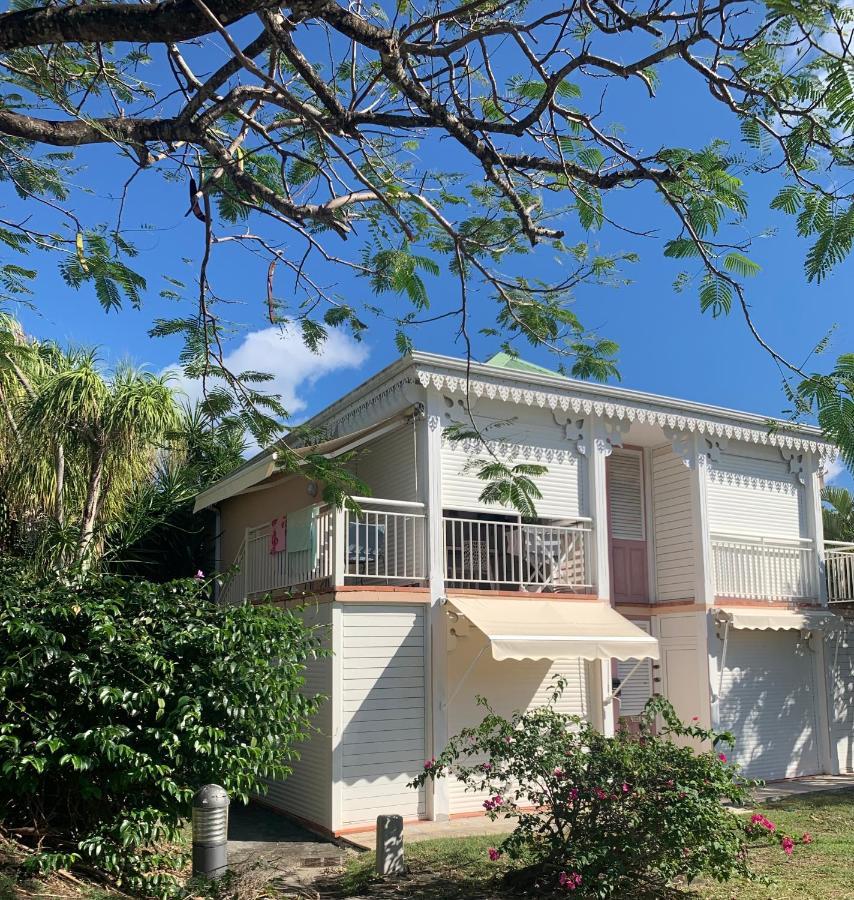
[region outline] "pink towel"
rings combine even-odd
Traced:
[[[270,547],[270,554],[274,554],[285,551],[287,546],[287,520],[286,515],[278,518],[274,518],[271,524]]]

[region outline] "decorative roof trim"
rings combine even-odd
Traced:
[[[501,458],[513,460],[518,459],[552,463],[566,463],[577,465],[577,456],[573,451],[572,447],[561,448],[545,447],[515,441],[500,439],[486,441],[487,449]],[[475,439],[452,440],[443,434],[442,439],[442,445],[452,448],[458,447],[469,457],[474,457],[478,454],[483,452],[483,443]]]
[[[415,375],[423,388],[433,388],[451,393],[465,393],[467,387],[476,398],[484,397],[527,406],[586,415],[594,414],[606,419],[630,424],[634,422],[653,424],[669,430],[777,447],[812,452],[826,457],[835,456],[836,448],[831,444],[813,437],[803,437],[779,431],[772,431],[681,414],[676,410],[657,410],[637,404],[596,400],[560,393],[514,386],[498,380],[468,379],[425,368],[418,368]]]

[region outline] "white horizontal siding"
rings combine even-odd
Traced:
[[[553,677],[560,674],[568,680],[565,690],[555,708],[564,713],[586,716],[588,708],[584,661],[577,658],[553,661],[496,661],[491,655],[486,638],[475,628],[461,626],[466,635],[457,639],[455,647],[448,655],[449,676],[448,691],[452,694],[460,687],[449,707],[449,734],[454,735],[464,728],[477,725],[487,713],[476,702],[477,696],[484,696],[497,713],[509,717],[514,711],[532,709],[546,704],[554,687]],[[482,805],[487,795],[481,792],[467,792],[461,782],[450,777],[448,785],[451,814],[484,810]],[[460,681],[473,659],[485,646],[485,651],[460,686]]]
[[[343,609],[342,660],[342,826],[371,823],[379,813],[399,814],[408,819],[425,815],[424,792],[411,789],[406,785],[423,767],[425,756],[425,616],[423,608],[414,605],[360,605]]]
[[[845,618],[835,630],[828,632],[825,641],[825,660],[827,668],[830,712],[831,752],[836,754],[840,772],[854,772],[854,618]]]
[[[653,530],[654,534],[656,599],[662,601],[693,599],[695,594],[696,558],[696,545],[691,496],[691,473],[680,458],[668,447],[655,449],[652,459]]]
[[[570,450],[566,440],[561,447],[560,434],[541,428],[532,427],[526,430],[526,437],[523,442],[516,436],[512,439],[490,441],[490,446],[500,461],[511,467],[522,463],[545,466],[546,473],[531,478],[543,497],[535,503],[538,516],[546,518],[571,518],[582,514],[581,473],[582,461]],[[451,509],[497,509],[502,507],[482,503],[480,495],[487,483],[476,477],[481,465],[492,460],[478,441],[470,440],[455,442],[445,438],[442,443],[442,481],[443,507]]]
[[[357,451],[357,455],[349,464],[350,470],[369,486],[371,495],[376,498],[411,501],[418,500],[417,493],[415,437],[412,424],[407,424],[371,442]]]
[[[778,456],[774,458],[771,450],[761,457],[756,447],[751,456],[730,452],[722,452],[720,460],[712,462],[709,471],[707,492],[708,498],[709,529],[712,533],[772,536],[795,539],[806,535],[803,519],[803,488],[789,471],[787,463]]]
[[[281,810],[327,828],[331,827],[332,744],[331,737],[332,701],[328,698],[323,704],[313,722],[315,730],[308,741],[297,745],[299,758],[291,763],[293,773],[284,781],[267,780],[268,791],[263,797],[264,801]],[[330,655],[307,662],[304,690],[307,695],[321,695],[332,698],[332,660]],[[322,628],[323,644],[327,650],[331,645],[331,604],[326,603],[307,608],[303,614],[306,625]]]

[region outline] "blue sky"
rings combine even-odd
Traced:
[[[662,242],[673,235],[671,216],[649,190],[639,189],[606,198],[606,213],[634,228],[659,230],[655,237],[641,239],[610,231],[594,237],[607,250],[638,250],[642,260],[626,269],[633,282],[617,289],[587,287],[578,292],[576,311],[585,324],[620,344],[619,366],[625,386],[775,415],[787,410],[776,366],[751,338],[739,313],[715,320],[699,311],[695,290],[676,294],[671,285],[680,267],[661,255]],[[142,309],[105,314],[88,288],[75,293],[62,283],[50,258],[37,257],[36,310],[17,310],[30,333],[68,343],[99,346],[107,364],[126,357],[157,371],[176,362],[179,341],[149,338],[147,332],[155,318],[192,312],[192,287],[185,306],[158,296],[166,275],[191,281],[202,250],[203,226],[186,215],[186,185],[143,172],[133,183],[125,217],[141,254],[137,266],[150,284]],[[807,246],[795,236],[792,219],[767,208],[780,183],[753,178],[748,181],[752,213],[744,235],[776,229],[774,234],[757,239],[750,254],[763,268],[749,284],[749,297],[758,327],[776,348],[799,363],[832,325],[837,325],[828,350],[815,368],[827,367],[837,354],[854,348],[854,310],[851,303],[851,260],[836,269],[821,285],[807,284],[801,267]],[[217,292],[234,303],[229,314],[254,334],[248,339],[236,339],[233,348],[242,361],[272,372],[296,418],[306,417],[396,357],[390,326],[373,320],[361,348],[344,335],[337,336],[319,357],[303,352],[294,337],[282,339],[264,328],[266,265],[245,254],[228,251],[217,258],[213,271]],[[608,112],[647,152],[660,146],[664,130],[668,143],[699,147],[718,136],[736,141],[732,122],[679,69],[663,67],[658,97],[651,104],[642,99],[640,85],[609,85]],[[87,192],[76,208],[90,222],[107,220],[122,184],[132,172],[130,163],[104,147],[82,151],[78,186]],[[445,322],[416,333],[417,348],[460,356],[464,349]],[[321,276],[357,305],[361,299],[373,301],[366,283],[326,268]],[[5,187],[0,199],[4,219],[33,209],[13,199]],[[455,287],[453,280],[441,276],[429,285],[438,306]],[[475,336],[475,356],[485,358],[497,349],[497,339]],[[548,353],[519,346],[522,355],[544,365],[554,364]],[[531,263],[552,272],[560,263],[549,250]],[[489,310],[474,309],[475,329],[489,323]],[[277,292],[287,297],[287,278],[279,276]],[[585,239],[581,231],[568,235],[571,241]],[[355,240],[348,251],[355,255],[359,245]]]

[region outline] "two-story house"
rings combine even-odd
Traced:
[[[306,622],[322,627],[332,655],[310,663],[306,687],[328,697],[289,780],[272,784],[266,802],[324,831],[340,834],[368,828],[379,812],[433,820],[482,812],[483,799],[444,779],[415,792],[406,784],[454,733],[480,720],[479,694],[504,713],[542,703],[557,672],[568,682],[560,704],[610,733],[620,719],[630,723],[653,692],[666,694],[682,717],[733,732],[734,758],[750,776],[768,780],[854,769],[854,711],[851,706],[854,629],[827,601],[853,599],[854,556],[850,547],[825,548],[821,518],[822,467],[835,453],[817,430],[746,413],[570,379],[501,354],[468,370],[464,360],[412,352],[354,389],[313,419],[330,437],[312,450],[332,457],[356,450],[350,465],[371,490],[356,514],[322,504],[320,485],[277,469],[275,452],[263,452],[199,496],[196,507],[219,510],[221,568],[239,567],[221,591],[223,603],[273,596],[304,608]],[[491,459],[542,464],[535,521],[481,500],[480,464]],[[488,442],[451,440],[448,426],[473,422]]]

